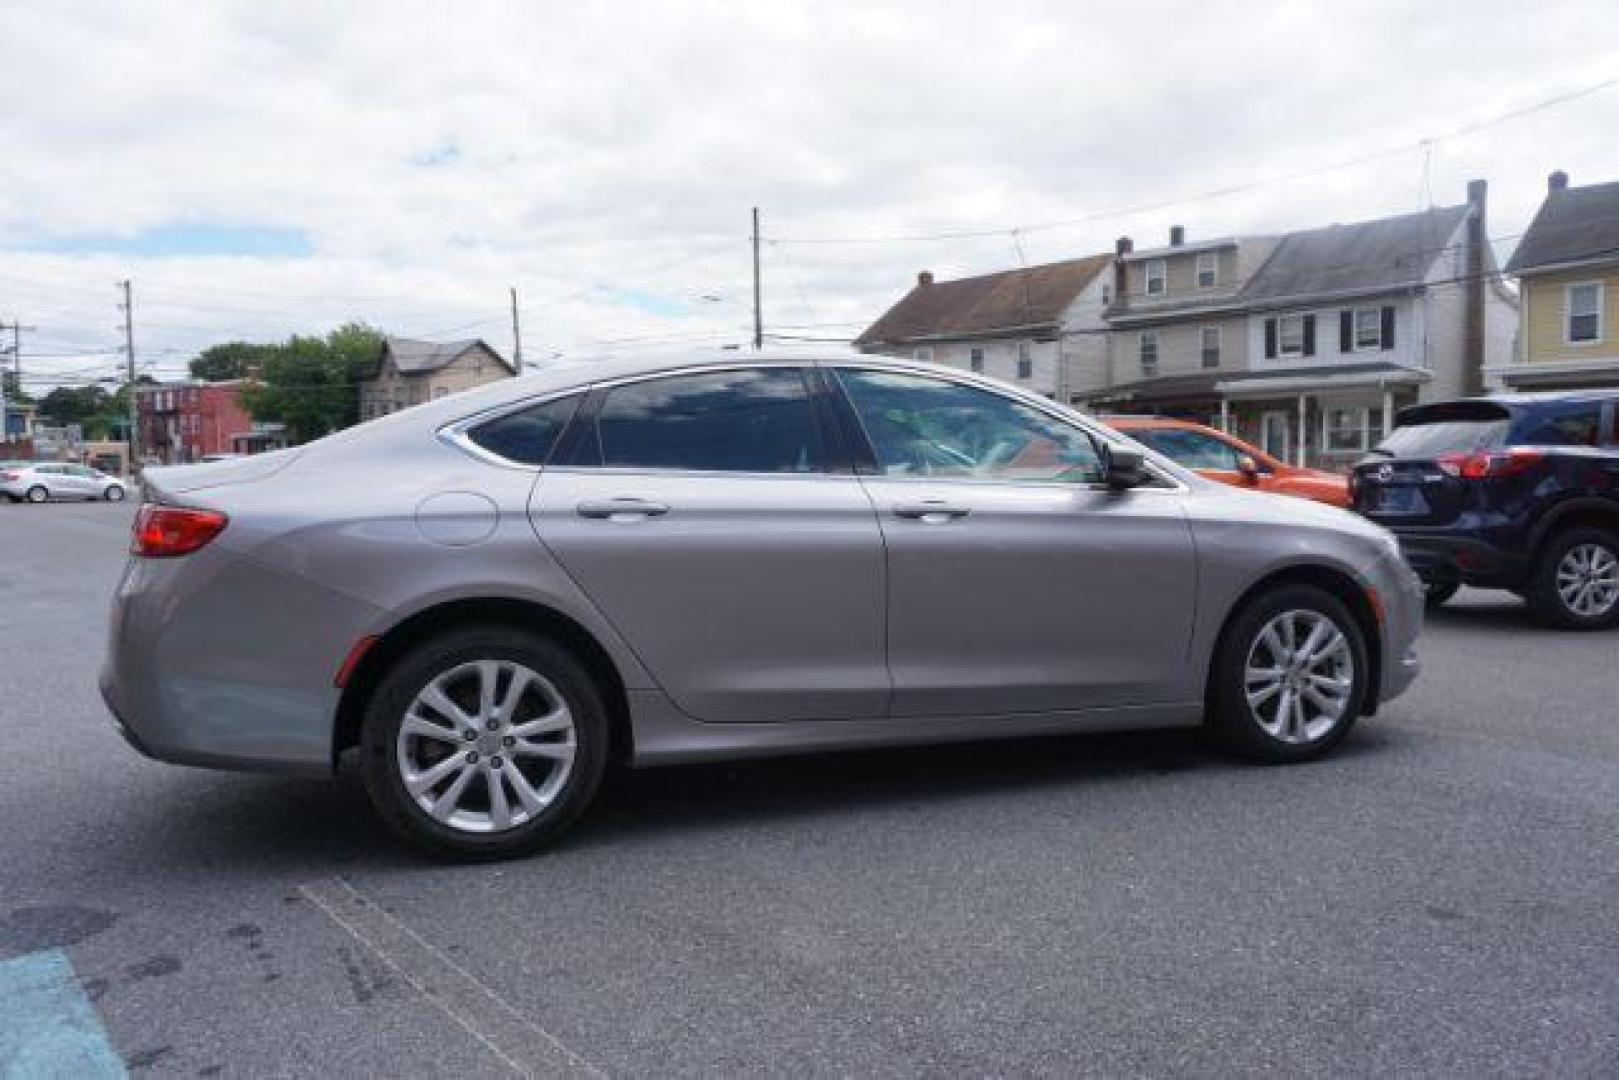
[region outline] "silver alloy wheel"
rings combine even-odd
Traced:
[[[1354,655],[1346,636],[1333,620],[1318,610],[1296,609],[1279,613],[1264,626],[1250,647],[1244,670],[1244,689],[1250,712],[1261,730],[1285,743],[1304,744],[1323,738],[1343,719],[1349,707],[1355,679]]]
[[[30,503],[41,504],[47,501],[48,497],[48,493],[47,488],[37,485],[27,490],[26,497]]]
[[[125,495],[124,490],[121,485],[110,485],[104,493],[104,498],[108,501],[122,501]]]
[[[1587,541],[1572,547],[1562,557],[1556,570],[1556,586],[1560,599],[1569,611],[1583,618],[1596,618],[1606,615],[1619,601],[1619,556],[1602,544]]]
[[[500,833],[529,823],[556,799],[571,774],[577,747],[574,719],[565,700],[551,682],[523,664],[506,660],[483,660],[460,664],[437,676],[415,696],[399,728],[396,740],[397,769],[407,793],[426,814],[455,830],[472,833]]]

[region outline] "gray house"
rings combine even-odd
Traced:
[[[360,384],[360,419],[366,420],[519,373],[515,367],[480,338],[440,343],[389,337],[380,351],[373,373]]]

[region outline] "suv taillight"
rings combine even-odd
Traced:
[[[1537,464],[1544,458],[1540,451],[1521,449],[1512,449],[1507,451],[1466,454],[1448,454],[1440,456],[1435,460],[1440,469],[1452,476],[1468,480],[1505,477],[1525,471]]]
[[[183,556],[195,552],[207,544],[226,527],[229,518],[224,514],[216,511],[148,504],[140,509],[133,524],[131,554],[142,557],[159,558]]]

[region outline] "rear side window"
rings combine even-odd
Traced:
[[[811,399],[801,370],[794,368],[757,368],[653,378],[608,389],[597,414],[594,447],[585,454],[603,467],[719,472],[772,473],[810,473],[824,471],[825,454]]]
[[[1430,458],[1441,454],[1478,452],[1505,445],[1512,422],[1512,414],[1505,406],[1487,402],[1456,402],[1416,407],[1399,413],[1397,428],[1378,445],[1378,451],[1392,457],[1409,458]]]
[[[1596,402],[1562,403],[1533,408],[1524,414],[1514,428],[1511,441],[1517,444],[1563,446],[1597,446],[1601,440],[1601,404]]]
[[[492,454],[515,463],[533,466],[543,466],[580,403],[581,395],[570,395],[502,416],[471,429],[467,435],[473,443]]]

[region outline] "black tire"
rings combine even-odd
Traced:
[[[1435,609],[1441,607],[1456,595],[1460,587],[1460,583],[1453,579],[1424,579],[1424,597],[1426,608]]]
[[[25,497],[28,502],[34,504],[42,504],[49,500],[49,491],[42,485],[35,485],[27,490]]]
[[[455,629],[414,647],[397,659],[382,676],[366,704],[361,735],[361,774],[370,799],[380,818],[403,839],[435,856],[460,860],[486,860],[529,854],[556,840],[585,811],[599,788],[609,755],[608,714],[595,681],[570,652],[546,638],[514,628],[493,625]],[[575,748],[570,771],[550,802],[527,820],[501,832],[469,832],[434,818],[406,788],[398,753],[399,730],[418,693],[444,673],[480,659],[519,663],[547,681],[572,715]],[[467,782],[470,797],[492,795],[487,775],[478,769],[479,776]],[[442,757],[463,756],[461,747]]]
[[[1544,621],[1557,628],[1576,630],[1603,630],[1619,625],[1619,601],[1610,603],[1605,610],[1594,613],[1580,613],[1565,600],[1558,587],[1559,568],[1569,554],[1579,548],[1593,546],[1612,559],[1619,559],[1619,537],[1608,531],[1596,528],[1574,528],[1553,537],[1545,544],[1534,566],[1525,596],[1533,612]]]
[[[104,501],[113,502],[121,502],[125,497],[125,492],[123,486],[116,484],[112,484],[106,489],[103,494]]]
[[[1357,620],[1340,600],[1325,590],[1307,585],[1284,585],[1254,597],[1231,618],[1221,637],[1212,667],[1207,722],[1211,731],[1226,748],[1242,756],[1267,763],[1291,763],[1315,759],[1329,752],[1348,734],[1369,699],[1369,657],[1364,635]],[[1248,699],[1245,675],[1248,659],[1265,628],[1277,617],[1294,610],[1325,617],[1346,639],[1352,670],[1343,712],[1328,729],[1313,737],[1291,742],[1266,730]]]

